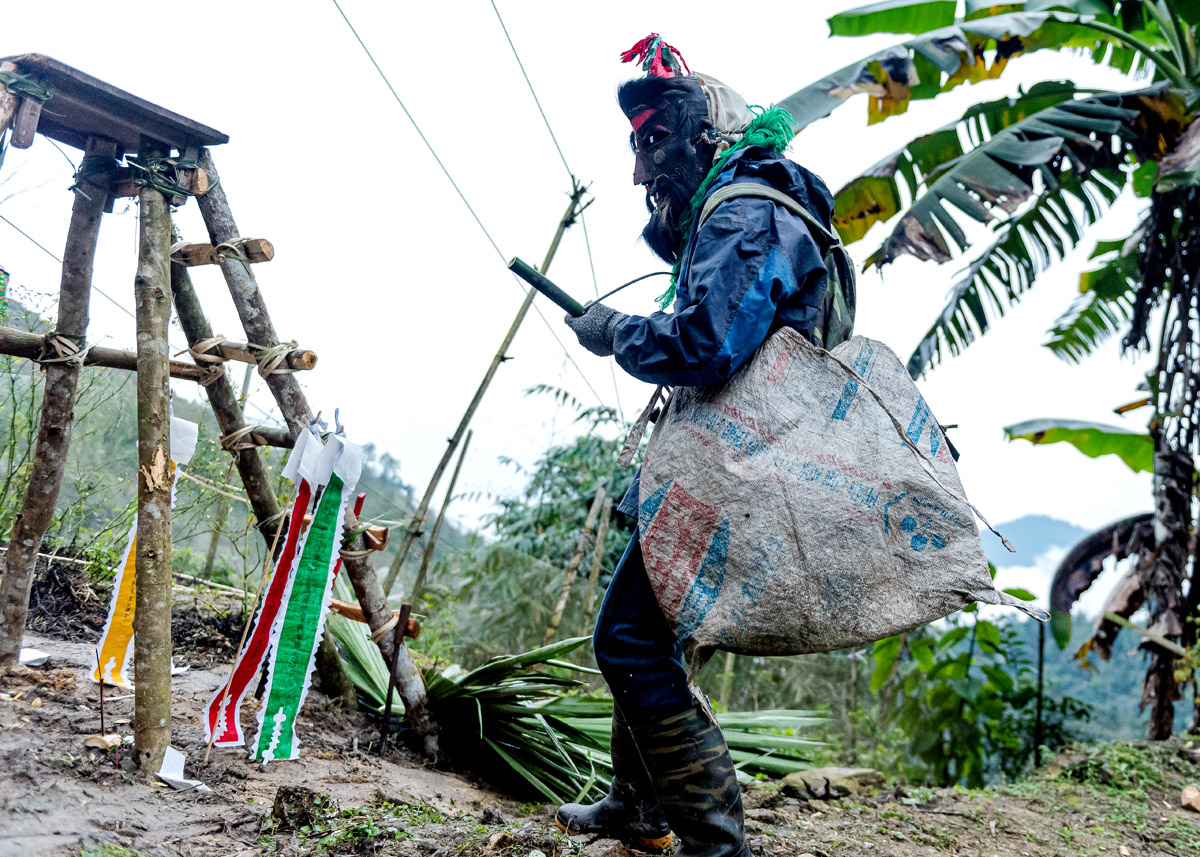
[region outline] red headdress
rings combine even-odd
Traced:
[[[691,73],[683,57],[678,50],[668,44],[656,33],[652,33],[639,41],[630,49],[621,53],[621,60],[625,63],[642,61],[642,67],[649,75],[659,77],[673,77]]]

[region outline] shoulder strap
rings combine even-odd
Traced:
[[[736,197],[753,197],[769,199],[785,207],[803,219],[808,227],[827,242],[830,247],[842,244],[840,237],[820,223],[812,214],[793,198],[774,188],[752,182],[737,182],[723,186],[709,195],[704,204],[697,222],[698,231],[721,203]]]

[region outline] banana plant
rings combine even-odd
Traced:
[[[835,196],[835,224],[847,245],[864,239],[875,224],[893,224],[879,247],[865,255],[865,266],[882,267],[905,255],[939,263],[963,261],[963,273],[907,363],[914,378],[971,344],[1034,284],[1041,273],[1082,241],[1126,186],[1147,198],[1158,188],[1197,180],[1196,154],[1168,166],[1200,98],[1200,72],[1195,33],[1200,3],[1175,0],[1087,0],[998,4],[979,0],[887,0],[830,17],[831,35],[909,34],[909,39],[870,55],[785,98],[780,104],[792,113],[797,133],[859,94],[866,94],[869,125],[904,112],[912,101],[934,98],[959,86],[999,78],[1011,62],[1043,49],[1070,50],[1128,74],[1130,91],[1085,90],[1068,81],[1045,81],[1006,98],[973,105],[958,121],[919,136],[848,183]],[[1081,292],[1048,333],[1047,347],[1065,360],[1079,361],[1132,319],[1133,279],[1125,275],[1141,262],[1136,249],[1100,260],[1106,265],[1081,279]],[[991,229],[994,238],[974,254],[966,226],[973,221]]]
[[[934,98],[958,86],[1001,77],[1009,65],[1038,50],[1068,50],[1125,73],[1128,87],[1087,91],[1067,81],[1045,81],[1007,98],[975,105],[951,124],[919,136],[854,179],[835,195],[835,224],[847,245],[879,234],[878,225],[891,226],[875,249],[864,253],[866,265],[881,268],[901,257],[963,264],[963,272],[907,364],[914,379],[987,332],[1036,282],[1043,272],[1084,241],[1122,191],[1146,200],[1142,218],[1132,233],[1097,243],[1091,257],[1097,266],[1080,276],[1079,292],[1048,333],[1045,346],[1067,362],[1079,362],[1120,331],[1125,351],[1156,351],[1156,367],[1147,375],[1149,430],[1136,441],[1139,470],[1153,470],[1155,498],[1146,558],[1114,592],[1112,615],[1121,618],[1144,601],[1160,638],[1190,649],[1200,630],[1186,618],[1200,612],[1200,579],[1191,555],[1196,456],[1200,451],[1200,381],[1193,369],[1200,330],[1200,123],[1194,123],[1200,105],[1199,1],[1190,0],[1030,0],[1011,4],[980,0],[884,0],[830,17],[832,36],[896,33],[907,38],[800,90],[780,103],[793,112],[797,133],[861,93],[866,97],[868,125],[904,112],[913,100]],[[1149,738],[1168,737],[1180,679],[1171,647],[1154,644],[1142,699],[1153,701]],[[1064,569],[1059,599],[1065,609],[1092,579],[1109,532],[1081,545],[1077,567]],[[1027,425],[1029,439],[1046,443],[1062,431]],[[1117,626],[1093,636],[1099,653]],[[1192,725],[1200,730],[1200,703]]]

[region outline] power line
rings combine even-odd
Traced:
[[[573,184],[575,183],[575,174],[571,169],[526,70],[497,6],[495,0],[491,0],[491,4],[500,25],[533,99],[538,109],[547,130],[565,168]],[[580,219],[583,229],[589,264],[595,293],[599,297],[598,287],[587,230],[585,215],[581,210]],[[624,414],[617,385],[615,370],[613,363],[609,362],[610,373],[612,377],[618,412],[624,422]],[[584,376],[585,383],[592,387]],[[597,393],[597,399],[603,401]]]
[[[507,261],[500,249],[440,158],[414,118],[365,44],[337,0],[331,0],[368,58],[438,165],[482,231],[489,242],[501,259]]]
[[[19,227],[4,215],[0,213],[0,219],[6,223],[33,244],[44,252],[61,265],[63,260]],[[93,283],[90,287],[100,294],[128,316],[136,321],[135,314]],[[274,415],[268,412],[254,402],[246,402],[268,419],[275,419]],[[172,348],[176,347],[168,341],[168,346]]]
[[[592,251],[590,245],[590,240],[586,224],[585,213],[581,212],[580,219],[584,235],[588,261],[595,294],[597,299],[600,297],[597,278],[594,266]],[[617,404],[618,412],[623,423],[626,421],[620,398],[615,367],[615,360],[608,362]]]
[[[574,180],[574,174],[569,166],[538,97],[513,42],[501,15],[496,5],[495,0],[491,0],[491,4],[502,29],[519,67],[531,94],[540,113],[556,149],[570,177]]]
[[[331,0],[371,63],[418,134],[420,138],[503,263],[507,266],[507,259],[453,177],[390,82],[387,76],[377,62],[337,0]],[[557,334],[538,306],[534,303],[533,308],[541,319],[585,384],[602,405],[603,400],[559,338]],[[515,283],[526,293],[516,276],[512,274]]]
[[[31,236],[2,214],[0,214],[0,220],[2,220],[61,265],[63,260]],[[93,285],[90,287],[107,299],[115,306],[131,318],[135,318],[134,313],[129,310],[97,286]]]

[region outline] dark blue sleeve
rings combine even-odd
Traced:
[[[817,245],[801,219],[770,200],[743,196],[723,203],[696,235],[690,264],[685,271],[687,306],[677,312],[658,312],[648,316],[632,316],[616,328],[614,347],[616,361],[626,372],[646,382],[666,385],[699,386],[725,380],[743,366],[767,337],[780,302],[795,297],[806,302],[811,299],[814,319],[820,299],[816,285],[825,268]]]

